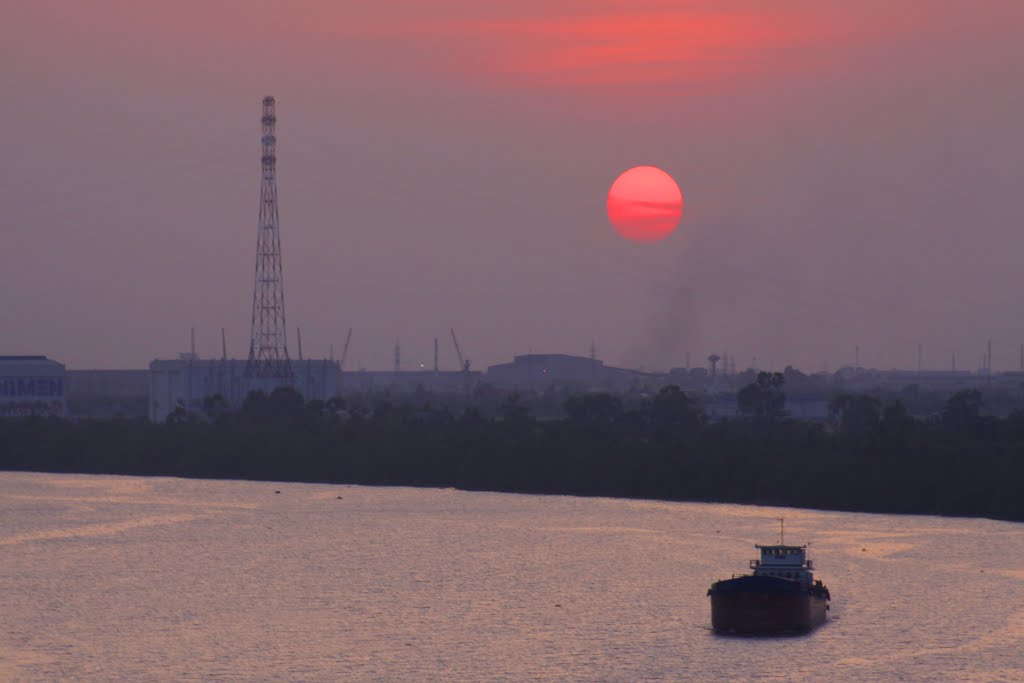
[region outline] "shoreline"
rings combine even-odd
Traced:
[[[445,405],[379,402],[371,408],[349,410],[315,401],[305,403],[294,391],[253,396],[240,411],[203,416],[182,411],[166,423],[125,420],[71,422],[56,418],[0,419],[0,470],[390,486],[683,502],[708,502],[886,514],[914,514],[1024,521],[1024,412],[998,418],[979,415],[979,398],[968,392],[952,397],[941,415],[924,421],[909,416],[898,401],[883,406],[871,397],[844,397],[836,402],[834,418],[827,422],[792,419],[769,400],[750,418],[711,422],[696,402],[672,386],[647,401],[630,408],[609,394],[581,394],[566,400],[563,419],[537,420],[516,397],[509,397],[494,417],[484,417],[472,406],[456,417]]]
[[[819,512],[849,513],[894,516],[906,516],[937,517],[955,519],[975,519],[995,522],[1024,523],[1024,518],[1019,519],[977,515],[940,512],[898,511],[881,509],[826,507],[813,507],[775,501],[762,501],[689,498],[666,498],[596,494],[586,494],[552,491],[537,491],[488,488],[470,488],[455,486],[437,486],[402,483],[369,483],[342,481],[232,477],[214,477],[183,474],[141,474],[137,473],[31,469],[15,469],[2,467],[0,473],[25,474],[125,477],[147,479],[179,479],[199,481],[318,485],[338,487],[398,488],[448,490],[470,493],[490,493],[510,495],[563,497],[589,499],[603,499],[615,501],[644,501],[662,503],[686,503],[716,505],[736,505],[771,508],[786,508]]]

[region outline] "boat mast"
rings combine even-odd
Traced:
[[[784,518],[779,518],[780,524],[780,545],[785,545],[784,540]]]

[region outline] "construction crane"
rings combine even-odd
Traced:
[[[470,368],[470,362],[468,359],[464,359],[460,346],[453,328],[450,328],[452,339],[458,357],[460,368],[463,371],[468,373]]]
[[[347,356],[352,335],[352,328],[349,328],[345,342],[343,348],[339,361],[339,369],[343,369],[344,364]]]
[[[225,373],[227,362],[226,337],[224,327],[221,331],[222,341],[222,355],[218,370],[218,392],[224,399],[228,398],[225,387]]]

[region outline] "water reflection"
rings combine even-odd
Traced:
[[[1,473],[0,483],[0,579],[5,587],[5,629],[0,632],[0,680],[21,680],[492,680],[729,681],[1024,680],[1024,525],[978,520],[852,514],[735,506],[471,493],[457,491]],[[710,633],[706,589],[713,580],[745,571],[755,543],[775,541],[779,516],[785,516],[787,541],[810,543],[818,574],[833,592],[832,619],[802,639],[722,639]]]

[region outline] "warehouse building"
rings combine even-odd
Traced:
[[[500,388],[537,391],[549,388],[567,388],[573,390],[592,390],[623,391],[653,383],[655,376],[644,372],[607,366],[602,361],[592,358],[560,354],[525,354],[514,356],[512,362],[488,366],[486,374],[486,381]]]
[[[60,363],[41,356],[0,356],[0,417],[21,417],[35,415],[64,417],[66,413],[65,384],[65,366]]]
[[[149,375],[146,369],[130,370],[119,369],[89,370],[80,370],[68,369],[66,375],[66,394],[67,416],[71,419],[145,418],[147,414]]]
[[[151,421],[163,422],[177,407],[202,415],[205,399],[217,396],[223,398],[228,408],[239,409],[250,389],[257,388],[245,376],[247,360],[217,359],[201,359],[190,353],[183,353],[177,360],[153,360],[149,367],[149,417]],[[290,360],[294,376],[291,386],[307,400],[327,400],[337,394],[340,369],[338,361],[323,359]]]

